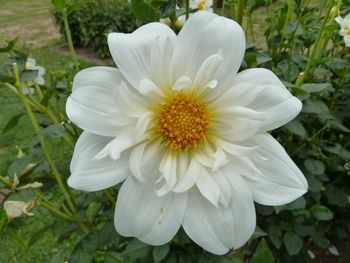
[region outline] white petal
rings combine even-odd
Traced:
[[[209,82],[212,81],[212,76],[215,76],[216,71],[217,71],[219,66],[223,59],[222,57],[221,50],[219,51],[221,52],[214,53],[216,54],[210,56],[204,61],[200,67],[196,76],[193,84],[194,88],[198,90],[199,93],[207,87]]]
[[[181,177],[178,181],[176,185],[172,190],[174,192],[184,192],[190,189],[196,182],[201,173],[201,165],[194,159],[192,159],[188,168],[184,176]]]
[[[225,169],[225,174],[226,180],[218,180],[219,184],[224,184],[230,188],[232,198],[226,192],[226,197],[229,201],[227,207],[220,204],[217,207],[207,201],[194,187],[190,192],[183,225],[184,229],[191,239],[206,250],[215,254],[225,254],[231,248],[238,248],[248,241],[254,231],[256,222],[255,210],[251,192],[240,175],[228,173],[235,167],[230,167],[230,169]],[[217,180],[217,174],[214,174]]]
[[[82,87],[89,86],[94,86],[106,89],[107,90],[112,89],[115,85],[119,84],[123,81],[127,81],[125,79],[117,68],[108,67],[100,66],[95,66],[97,67],[92,67],[84,69],[78,72],[75,76],[73,82],[73,88],[72,86],[73,91]]]
[[[107,158],[100,160],[94,159],[94,156],[111,141],[111,138],[95,135],[87,132],[83,132],[77,141],[70,166],[71,174],[68,180],[68,185],[73,188],[80,190],[91,191],[95,191],[107,188],[116,185],[125,179],[129,172],[127,154],[117,161]]]
[[[296,199],[302,195],[307,191],[307,181],[301,172],[288,155],[280,144],[269,134],[260,134],[251,139],[250,140],[251,144],[259,145],[258,153],[265,159],[263,159],[258,156],[253,157],[252,160],[261,173],[258,179],[252,180],[247,179],[247,183],[252,192],[255,201],[265,205],[282,205],[290,202]]]
[[[196,181],[196,184],[198,188],[202,195],[214,205],[217,206],[218,204],[219,199],[220,195],[220,190],[218,186],[215,181],[212,177],[204,167],[201,167],[201,173],[198,177]]]
[[[234,21],[214,14],[210,12],[202,11],[192,14],[180,32],[175,46],[173,59],[174,63],[175,77],[178,78],[187,74],[191,79],[195,79],[203,62],[221,49],[223,59],[214,75],[210,78],[218,80],[218,85],[216,89],[225,90],[231,85],[235,75],[241,64],[245,50],[245,36],[241,27]]]
[[[211,253],[222,255],[228,252],[230,248],[230,244],[234,238],[234,218],[231,210],[226,207],[221,206],[217,207],[204,198],[198,190],[194,188],[189,193],[188,202],[183,224],[183,227],[188,236],[196,243],[203,248]]]
[[[186,192],[182,194],[170,193],[161,197],[157,196],[155,193],[159,185],[149,178],[145,183],[138,182],[134,177],[130,176],[122,186],[119,192],[115,212],[115,226],[118,232],[124,236],[134,236],[146,243],[153,245],[161,245],[171,240],[180,227],[183,220],[184,214],[186,208],[187,196]]]
[[[107,157],[108,156],[114,160],[116,160],[120,159],[122,153],[128,149],[132,147],[145,140],[145,138],[143,137],[136,137],[135,135],[135,131],[130,127],[121,132],[119,136],[110,141],[101,151],[96,154],[95,159],[103,159]]]
[[[259,87],[263,87],[262,91],[258,93],[254,100],[248,103],[247,107],[259,112],[264,112],[270,114],[259,131],[265,131],[277,128],[285,124],[297,116],[301,109],[302,105],[300,101],[292,95],[274,73],[266,69],[257,68],[255,69],[250,69],[240,72],[237,76],[233,84],[233,88],[239,85],[246,88],[244,91],[253,90]]]
[[[143,156],[145,148],[147,144],[147,142],[145,143],[143,143],[133,148],[129,158],[129,167],[131,172],[140,182],[144,183],[145,181],[144,176],[143,178],[144,171],[142,170],[143,164]]]
[[[139,28],[131,34],[115,33],[108,34],[108,43],[110,51],[115,62],[122,73],[131,84],[133,86],[137,88],[141,80],[145,78],[151,79],[153,82],[157,83],[157,79],[154,78],[152,70],[156,65],[149,66],[157,62],[151,59],[152,47],[159,37],[169,38],[172,43],[175,41],[176,35],[169,27],[161,23],[149,23]],[[159,63],[169,63],[167,60],[169,56],[166,51],[164,55],[164,59],[159,59]],[[159,67],[163,66],[166,64],[158,66]]]
[[[172,190],[175,185],[177,181],[177,158],[170,153],[166,153],[162,159],[159,168],[160,174],[161,172],[161,177],[158,179],[164,179],[165,183],[160,189],[156,191],[157,196],[162,196],[166,194]]]
[[[66,111],[69,118],[81,128],[90,132],[104,136],[116,136],[121,126],[128,124],[132,121],[122,114],[117,111],[116,104],[113,94],[116,83],[123,81],[123,79],[118,70],[104,67],[97,67],[84,70],[78,73],[75,78],[73,84],[73,92],[66,102]]]
[[[182,77],[178,78],[172,88],[174,91],[178,91],[184,89],[192,87],[192,83],[191,79],[187,76],[180,76]]]
[[[234,241],[231,246],[236,249],[242,246],[247,242],[254,232],[256,225],[256,217],[254,204],[252,194],[245,181],[240,175],[231,173],[234,167],[227,167],[225,171],[226,177],[231,184],[232,190],[232,194],[230,206],[235,220],[235,228]]]

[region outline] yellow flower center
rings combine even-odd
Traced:
[[[199,147],[204,141],[210,125],[210,121],[206,104],[195,98],[189,94],[182,92],[178,92],[174,96],[161,106],[157,121],[157,129],[164,142],[171,148],[174,150],[181,151]]]
[[[345,27],[344,30],[346,36],[350,36],[350,27]]]
[[[203,10],[204,9],[206,4],[206,0],[201,0],[201,2],[200,0],[197,6],[197,7],[199,10]]]

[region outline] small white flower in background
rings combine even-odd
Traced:
[[[340,30],[339,33],[342,37],[343,36],[345,44],[346,47],[350,47],[350,13],[343,18],[340,16],[336,17],[335,20],[340,26]]]
[[[213,1],[211,0],[190,0],[189,5],[190,9],[198,9],[199,11],[203,10],[212,12],[214,10],[212,9]],[[178,17],[175,24],[175,28],[178,30],[180,30],[182,28],[186,21],[186,15],[182,15]],[[164,18],[160,19],[160,22],[165,24],[169,26],[171,25],[171,21],[170,18]],[[193,13],[188,14],[191,16],[192,14]],[[180,9],[178,6],[177,9]]]
[[[119,192],[115,212],[115,227],[121,235],[135,237],[150,245],[161,245],[171,240],[181,226],[193,241],[211,253],[223,254],[232,248],[239,248],[249,240],[256,226],[254,202],[266,205],[283,205],[296,199],[307,191],[307,180],[282,147],[268,132],[285,124],[298,115],[302,106],[301,102],[293,96],[273,72],[263,68],[250,69],[237,73],[242,62],[246,46],[244,32],[236,22],[206,11],[199,11],[191,16],[177,36],[166,24],[152,23],[144,25],[131,34],[113,33],[108,36],[109,48],[118,68],[106,67],[94,67],[83,70],[75,76],[72,93],[67,101],[66,110],[70,119],[84,130],[76,144],[70,167],[71,173],[68,184],[77,190],[96,191],[113,186],[125,180]]]
[[[37,84],[42,85],[46,84],[45,83],[44,74],[45,76],[45,68],[41,67],[42,66],[37,66],[36,63],[35,59],[31,58],[28,58],[25,66],[27,70],[38,70],[38,75],[36,79],[34,80]],[[31,82],[29,82],[30,87],[32,85],[34,84]]]
[[[20,201],[5,201],[4,204],[4,208],[5,210],[9,221],[13,219],[14,218],[19,217],[23,214],[25,214],[29,216],[33,216],[34,214],[29,212],[34,206],[36,202],[36,200],[34,199],[26,202]]]
[[[212,13],[213,9],[212,10],[213,1],[211,0],[190,0],[190,8],[192,9],[196,9],[200,10],[211,11]]]

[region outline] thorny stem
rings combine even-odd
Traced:
[[[54,162],[50,154],[44,138],[41,133],[41,129],[34,114],[25,97],[22,91],[22,88],[19,76],[18,68],[16,63],[14,63],[13,66],[15,74],[16,82],[15,86],[16,86],[18,93],[18,95],[25,109],[34,129],[37,134],[41,147],[46,158],[51,168],[58,185],[66,199],[67,202],[70,208],[73,212],[75,212],[75,208],[70,196],[66,188],[65,187],[60,174],[56,167]]]

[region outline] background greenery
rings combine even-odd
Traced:
[[[307,194],[290,204],[278,207],[256,206],[258,217],[258,226],[252,239],[241,249],[220,258],[207,253],[190,241],[183,231],[179,232],[171,243],[160,247],[151,247],[134,239],[121,237],[114,230],[113,222],[114,208],[118,187],[94,193],[71,191],[71,195],[75,202],[76,212],[71,210],[53,175],[52,170],[44,155],[38,137],[44,138],[57,168],[64,180],[69,176],[69,165],[72,149],[66,138],[76,140],[80,131],[68,122],[64,113],[65,100],[70,93],[72,78],[77,70],[74,59],[68,55],[51,21],[49,31],[39,25],[39,33],[24,36],[29,40],[23,48],[23,31],[18,31],[20,37],[15,47],[0,54],[1,67],[0,86],[0,175],[8,181],[0,183],[0,189],[9,189],[1,196],[7,200],[38,200],[31,217],[25,216],[8,221],[0,205],[0,262],[79,262],[263,262],[350,262],[350,216],[349,212],[350,180],[349,122],[350,116],[350,54],[338,33],[339,27],[334,21],[339,5],[342,16],[350,13],[350,1],[289,1],[260,1],[248,0],[246,4],[242,23],[249,43],[241,70],[252,67],[262,67],[271,69],[283,80],[285,84],[303,103],[302,113],[292,122],[273,133],[307,177],[309,190]],[[88,46],[103,56],[107,55],[105,40],[106,33],[113,30],[131,31],[139,24],[127,9],[126,1],[99,0],[83,2],[69,17],[73,39],[77,45]],[[14,85],[11,65],[15,61],[22,66],[28,53],[47,69],[46,84],[41,88],[45,96],[41,98],[34,94],[34,100],[44,106],[44,110],[33,109],[40,125],[40,132],[35,132],[18,97],[4,83]],[[25,8],[18,10],[19,0],[2,0],[0,4],[0,38],[5,35],[12,38],[17,25],[36,26],[38,17],[43,24],[50,22],[50,1],[26,1]],[[143,2],[142,13],[131,0],[131,10],[139,20],[146,22],[169,16],[174,16],[174,1],[159,0]],[[237,19],[237,1],[215,1],[215,11]],[[45,185],[39,189],[15,190],[5,183],[12,183],[15,174],[19,177],[21,186],[37,180]],[[78,49],[80,69],[96,64],[110,64],[110,61],[92,60]],[[23,83],[35,77],[35,72],[21,75]],[[58,119],[58,123],[52,122],[48,110]],[[60,12],[54,11],[56,21],[60,22]],[[25,155],[18,159],[19,147]],[[301,74],[308,68],[306,76],[301,80]],[[68,216],[65,220],[58,211]]]

